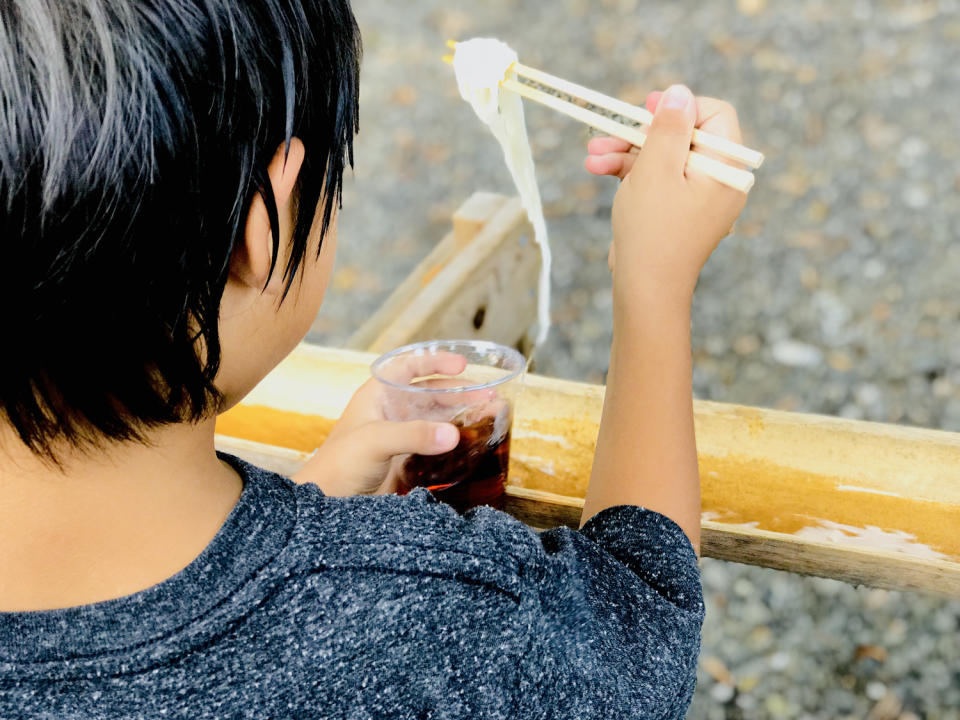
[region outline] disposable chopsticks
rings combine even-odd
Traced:
[[[579,106],[513,79],[509,78],[500,83],[502,88],[542,104],[610,135],[626,141],[637,147],[642,147],[646,140],[646,134],[634,127],[624,125],[608,117]],[[754,177],[751,172],[728,165],[714,158],[694,152],[688,155],[687,166],[701,172],[730,187],[745,193],[754,185]]]
[[[592,105],[602,108],[645,125],[651,125],[654,116],[643,107],[636,106],[550,74],[516,62],[512,67],[516,74],[545,86],[551,87],[572,97],[581,99]],[[751,168],[759,168],[764,159],[763,154],[733,142],[725,138],[695,129],[693,133],[692,144],[702,148],[708,148],[723,157],[740,162]]]

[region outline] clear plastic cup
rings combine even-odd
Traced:
[[[400,495],[416,487],[426,487],[440,500],[448,503],[460,512],[479,505],[503,506],[508,467],[510,441],[515,401],[522,387],[526,361],[517,350],[491,342],[472,340],[434,340],[403,346],[380,357],[372,365],[372,374],[382,384],[385,418],[395,421],[423,420],[452,423],[460,429],[460,443],[450,452],[432,456],[415,454],[396,459]]]

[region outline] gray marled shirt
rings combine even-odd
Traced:
[[[110,601],[53,611],[0,613],[0,718],[522,718],[683,718],[693,691],[703,607],[697,562],[690,543],[675,523],[654,512],[626,505],[602,511],[577,532],[562,528],[538,534],[503,513],[484,507],[461,516],[420,489],[407,496],[327,498],[318,490],[229,458],[245,478],[242,495],[220,531],[199,557],[180,573],[142,592]]]

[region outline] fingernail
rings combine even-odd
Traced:
[[[438,426],[435,432],[436,443],[438,447],[453,447],[458,443],[460,438],[459,431],[455,426],[448,424]]]
[[[686,108],[690,101],[692,94],[690,90],[682,85],[672,85],[663,95],[660,105],[666,109],[682,109]]]

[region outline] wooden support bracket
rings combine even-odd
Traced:
[[[453,229],[428,255],[390,296],[382,306],[348,341],[347,348],[381,353],[405,344],[434,338],[483,339],[526,350],[526,336],[536,317],[536,289],[541,263],[540,252],[533,240],[533,232],[519,199],[479,191],[471,196],[453,216]]]
[[[960,597],[960,435],[943,432],[698,401],[695,406],[703,501],[702,552],[707,556],[894,589],[927,590]],[[604,393],[604,387],[528,375],[517,408],[512,444],[507,511],[535,527],[578,526],[590,471]],[[372,355],[303,344],[239,404],[218,420],[218,447],[285,474],[291,474],[322,441],[356,388],[368,378]]]

